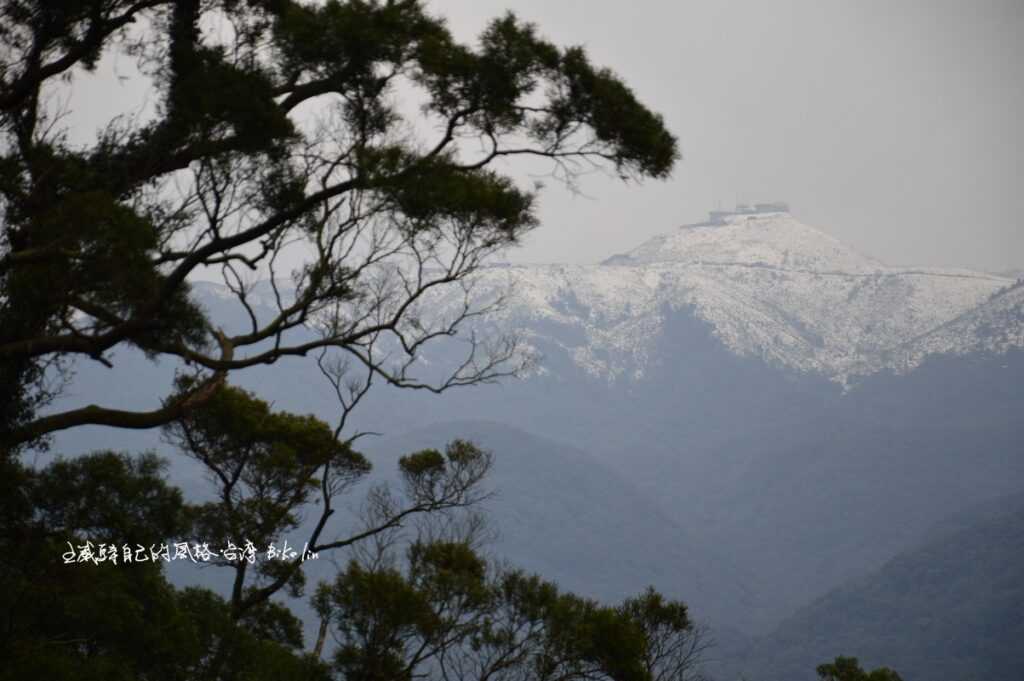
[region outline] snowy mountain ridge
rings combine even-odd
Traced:
[[[801,223],[785,210],[714,213],[711,220],[665,233],[596,265],[497,265],[482,268],[473,275],[471,294],[481,308],[500,296],[503,305],[487,315],[488,323],[519,334],[529,349],[544,355],[563,353],[588,375],[614,382],[640,380],[660,362],[674,361],[658,346],[674,318],[696,316],[730,352],[778,367],[822,375],[840,383],[884,370],[907,373],[933,354],[999,353],[1024,346],[1024,280],[963,269],[888,266],[853,250],[834,237]],[[453,318],[464,311],[465,290],[455,286],[436,290],[422,300],[413,314],[423,318]],[[275,294],[267,282],[260,282],[248,296],[251,303],[275,308]],[[197,289],[211,299],[235,299],[225,286],[202,282]],[[284,297],[292,295],[290,282],[281,282]],[[542,363],[538,372],[551,371]]]
[[[909,371],[931,354],[997,351],[1024,346],[1023,290],[1010,278],[960,269],[890,267],[858,253],[831,236],[799,222],[786,211],[717,215],[712,221],[682,227],[596,265],[503,266],[483,269],[477,279],[478,296],[508,292],[509,304],[492,318],[517,329],[533,344],[560,347],[587,373],[613,380],[642,378],[651,365],[653,348],[669,316],[690,312],[711,326],[716,337],[734,353],[795,370],[823,374],[839,382],[886,369]]]

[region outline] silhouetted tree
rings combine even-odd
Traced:
[[[511,14],[491,22],[473,47],[454,40],[444,23],[416,0],[334,0],[324,3],[281,0],[81,0],[74,2],[0,1],[0,441],[10,448],[43,441],[51,433],[89,424],[142,429],[162,426],[200,407],[230,372],[292,356],[319,356],[347,411],[373,381],[434,390],[492,379],[514,370],[514,342],[486,343],[468,336],[466,360],[446,376],[425,380],[412,366],[422,345],[437,337],[457,335],[460,321],[479,312],[466,291],[465,302],[444,314],[421,308],[428,293],[442,286],[468,287],[468,277],[489,254],[514,242],[535,224],[535,193],[498,171],[496,162],[525,156],[548,159],[555,174],[569,182],[583,167],[611,167],[624,178],[667,177],[677,156],[676,140],[611,71],[594,67],[581,48],[559,49]],[[41,415],[75,360],[115,363],[114,350],[125,345],[182,361],[195,372],[188,391],[162,390],[167,397],[158,409],[132,412],[90,404]],[[141,119],[126,112],[112,119],[91,146],[68,143],[54,94],[112,53],[134,61],[158,91],[154,117]],[[197,272],[221,273],[247,323],[244,329],[227,329],[190,298],[188,279]],[[269,315],[253,304],[252,284],[261,277],[270,280]]]
[[[168,585],[159,559],[140,561],[151,545],[178,539],[216,544],[243,538],[261,542],[298,528],[303,510],[318,508],[307,548],[324,552],[379,538],[411,518],[473,506],[491,459],[468,442],[412,454],[400,460],[401,489],[374,488],[367,497],[364,527],[347,536],[326,531],[335,499],[368,471],[368,462],[353,449],[346,417],[374,382],[435,391],[496,379],[517,369],[515,339],[465,337],[466,355],[445,375],[425,377],[414,364],[426,342],[459,335],[462,322],[489,309],[474,302],[470,277],[486,258],[536,226],[534,193],[497,169],[520,156],[547,159],[556,177],[570,183],[580,170],[603,166],[627,178],[667,177],[677,156],[675,138],[612,72],[592,66],[582,48],[559,49],[511,14],[490,23],[474,46],[461,43],[417,0],[296,1],[292,0],[0,0],[0,467],[0,655],[4,677],[136,679],[328,678],[333,670],[304,649],[298,620],[278,596],[303,592],[302,563],[211,559],[233,575],[231,594]],[[106,452],[44,466],[25,463],[24,454],[47,445],[50,434],[89,425],[163,430],[166,436],[207,471],[214,494],[192,506],[164,481],[157,459]],[[72,144],[63,127],[62,90],[112,56],[133,61],[157,91],[152,116],[114,115],[92,143]],[[54,406],[53,399],[73,379],[76,361],[114,365],[125,347],[176,363],[177,384],[153,388],[161,406],[136,412],[97,405]],[[233,371],[307,355],[333,385],[341,406],[336,424],[278,411],[227,381]],[[220,275],[245,323],[239,329],[196,304],[188,282],[198,272]],[[623,615],[581,601],[573,606],[596,625],[620,626]],[[429,296],[443,287],[455,290],[456,304],[434,310]],[[609,650],[592,648],[582,658],[610,669]],[[436,572],[433,543],[415,564]],[[630,676],[640,672],[638,656],[625,655]],[[263,301],[254,301],[255,282],[268,281]],[[578,650],[583,641],[557,639],[564,650]],[[441,588],[437,575],[416,584]]]
[[[311,601],[323,624],[312,649],[305,645],[301,623],[282,596],[302,597],[306,580],[301,561],[232,558],[223,547],[239,536],[268,542],[297,525],[304,495],[326,484],[308,477],[323,463],[305,456],[332,459],[336,492],[366,472],[366,462],[332,437],[326,424],[304,417],[268,412],[265,404],[241,391],[224,387],[199,411],[204,417],[171,429],[210,474],[216,492],[210,501],[191,506],[162,478],[164,464],[155,457],[97,453],[35,469],[5,458],[0,485],[0,604],[4,625],[0,633],[0,678],[95,679],[410,679],[431,676],[449,681],[483,681],[487,679],[682,681],[698,678],[695,667],[704,645],[683,604],[650,590],[615,607],[566,593],[539,577],[488,562],[475,549],[480,516],[451,514],[471,508],[481,497],[479,485],[490,466],[490,456],[468,442],[454,441],[442,452],[427,449],[399,459],[399,489],[378,487],[369,495],[362,526],[345,538],[321,539],[325,515],[317,522],[307,546],[319,552],[358,547],[347,568],[316,589]],[[226,598],[203,587],[175,588],[166,581],[159,545],[170,542],[171,549],[212,545],[213,556],[203,561],[233,572],[232,588]],[[420,529],[402,557],[396,552],[408,525]],[[309,445],[308,456],[289,450],[297,440]],[[336,644],[325,650],[327,633]],[[281,440],[283,430],[300,431]]]
[[[696,668],[703,645],[702,632],[691,623],[684,603],[667,600],[652,589],[618,606],[607,606],[560,590],[540,577],[485,561],[466,540],[436,539],[410,543],[403,560],[394,555],[376,555],[372,561],[353,560],[332,584],[322,584],[313,600],[325,625],[338,643],[331,665],[347,679],[373,681],[436,678],[445,681],[521,680],[546,681],[614,680],[619,681],[682,681],[699,678]]]
[[[817,669],[818,676],[825,681],[901,681],[901,677],[894,671],[884,667],[868,672],[862,669],[857,658],[839,656],[831,663],[819,665]]]

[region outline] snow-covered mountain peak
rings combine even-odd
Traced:
[[[545,347],[558,346],[585,372],[613,380],[642,377],[659,359],[656,349],[672,315],[692,315],[706,323],[724,346],[738,355],[757,358],[776,366],[823,374],[843,383],[852,376],[888,369],[908,371],[932,353],[967,352],[974,348],[1004,349],[1021,344],[1019,310],[1013,306],[993,318],[996,325],[1009,325],[996,345],[978,338],[989,331],[991,324],[968,322],[970,313],[1013,284],[1013,279],[965,270],[890,267],[854,251],[835,238],[796,219],[786,210],[752,209],[713,213],[707,222],[682,227],[595,266],[524,266],[483,270],[478,281],[484,289],[510,292],[509,305],[497,316]]]
[[[864,274],[885,269],[882,264],[858,253],[830,235],[800,222],[787,211],[763,211],[759,212],[713,212],[708,221],[682,227],[670,233],[655,237],[626,253],[605,260],[605,265],[638,265],[659,262],[671,262],[683,264],[770,267],[798,270],[827,271]]]

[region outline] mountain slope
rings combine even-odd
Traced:
[[[998,291],[982,304],[958,316],[950,321],[907,343],[900,349],[907,359],[907,365],[916,366],[927,356],[942,353],[968,354],[975,353],[1002,354],[1012,349],[1024,347],[1024,278],[1011,285]]]
[[[744,582],[750,577],[733,565],[725,550],[698,554],[696,540],[623,479],[594,461],[593,457],[573,447],[501,424],[475,421],[460,421],[436,424],[365,445],[379,471],[392,471],[398,456],[425,448],[440,448],[455,438],[468,439],[495,453],[495,467],[486,484],[496,493],[486,504],[488,515],[500,535],[492,551],[516,566],[535,571],[578,593],[613,601],[634,595],[651,584],[671,596],[687,601],[696,620],[722,622],[733,618],[735,612],[758,610],[758,600]]]
[[[949,520],[934,531],[930,541],[889,561],[883,568],[827,594],[783,623],[774,633],[757,643],[739,668],[758,681],[811,681],[814,664],[841,654],[858,656],[869,666],[884,664],[897,670],[906,681],[941,679],[945,681],[1012,681],[1019,678],[1024,658],[1024,614],[1024,497],[1003,499],[983,512]]]

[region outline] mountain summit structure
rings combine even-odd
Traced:
[[[710,212],[707,224],[725,224],[728,219],[737,216],[742,216],[757,215],[769,213],[790,213],[789,205],[785,202],[768,202],[766,203],[757,203],[752,206],[747,204],[738,203],[734,211],[723,211],[719,210]]]

